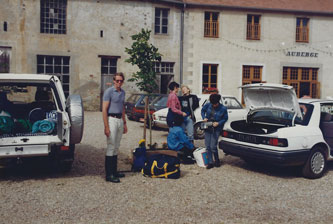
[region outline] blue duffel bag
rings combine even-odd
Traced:
[[[143,175],[146,176],[154,178],[178,179],[180,176],[180,162],[179,158],[172,156],[161,154],[157,154],[149,157],[148,157],[144,167],[142,170]]]

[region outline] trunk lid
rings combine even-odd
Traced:
[[[250,120],[255,121],[253,120],[269,123],[282,124],[284,125],[289,124],[294,125],[294,121],[296,117],[302,119],[302,114],[299,106],[297,97],[295,92],[292,86],[278,84],[262,83],[257,84],[251,84],[242,86],[243,94],[246,107],[248,113],[247,117],[248,121]]]

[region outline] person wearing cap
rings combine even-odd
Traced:
[[[122,136],[122,135],[127,133],[127,129],[124,104],[125,100],[125,91],[121,87],[124,81],[124,77],[123,73],[116,73],[113,78],[114,85],[106,90],[103,96],[103,102],[102,111],[104,126],[104,132],[106,136],[107,140],[107,145],[105,161],[105,165],[106,181],[116,183],[120,182],[119,178],[123,177],[126,175],[117,171],[117,163],[118,153]]]
[[[201,111],[201,115],[204,122],[211,121],[213,127],[205,130],[205,145],[207,152],[208,162],[207,169],[220,166],[220,162],[218,152],[217,146],[219,137],[225,123],[228,119],[228,113],[226,107],[220,103],[221,95],[216,93],[210,95],[209,100],[210,102],[204,105]],[[212,160],[214,155],[214,161]]]

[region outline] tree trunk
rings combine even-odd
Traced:
[[[149,100],[149,96],[148,95],[145,99],[145,105],[144,120],[144,127],[143,138],[145,141],[145,145],[146,143],[146,130],[147,118],[148,104]]]

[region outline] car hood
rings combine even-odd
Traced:
[[[250,114],[256,111],[262,110],[266,110],[266,111],[270,109],[274,110],[287,111],[285,112],[295,113],[297,117],[302,117],[301,111],[298,102],[296,94],[292,86],[284,85],[280,84],[258,83],[260,84],[251,84],[242,86],[244,100],[248,113]]]

